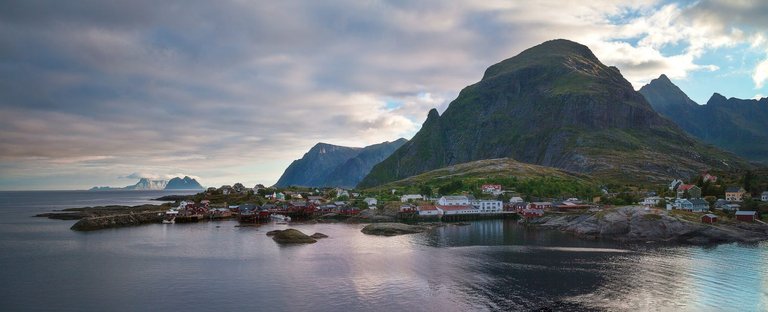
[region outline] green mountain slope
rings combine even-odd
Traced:
[[[586,46],[566,40],[552,40],[534,47],[488,68],[480,82],[464,88],[441,116],[431,110],[422,128],[413,139],[372,169],[371,173],[360,183],[359,187],[370,187],[405,178],[431,170],[476,160],[508,157],[523,162],[558,168],[618,181],[637,182],[662,181],[672,177],[688,177],[708,168],[739,169],[749,165],[733,155],[702,144],[687,135],[672,122],[659,116],[640,93],[636,92],[615,67],[609,67],[601,63]]]

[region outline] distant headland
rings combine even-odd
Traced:
[[[141,178],[136,184],[123,187],[96,186],[88,190],[93,191],[112,191],[116,190],[135,191],[158,190],[204,190],[203,186],[195,179],[188,176],[182,177],[184,178],[176,177],[169,180],[155,180],[147,178]]]

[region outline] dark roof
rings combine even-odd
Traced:
[[[709,201],[708,203],[706,200],[699,198],[689,200],[695,205],[703,204],[708,205],[709,205]]]
[[[737,217],[739,215],[753,216],[756,215],[756,211],[736,211],[736,213]]]
[[[728,187],[726,190],[726,192],[739,192],[741,189],[741,187]]]

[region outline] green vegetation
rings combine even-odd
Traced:
[[[491,195],[481,194],[480,190],[483,184],[499,184],[506,190],[534,197],[570,197],[591,198],[600,194],[600,190],[588,176],[574,174],[552,168],[520,163],[510,159],[484,160],[443,168],[367,190],[365,191],[377,193],[383,198],[387,198],[392,189],[397,190],[397,194],[411,194],[416,193],[430,196],[433,190],[437,190],[437,195],[446,195],[464,193],[472,194],[478,197],[491,197]]]

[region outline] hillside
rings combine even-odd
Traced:
[[[706,105],[699,105],[693,101],[663,74],[639,90],[657,112],[673,121],[681,128],[693,136],[705,142],[734,153],[747,159],[768,164],[768,122],[768,98],[763,98],[759,100],[746,100],[734,98],[727,99],[718,93],[713,94]]]
[[[425,189],[431,190],[433,194],[452,194],[466,192],[477,194],[483,184],[497,184],[502,185],[504,190],[515,192],[522,195],[538,197],[569,197],[590,198],[601,194],[599,186],[592,177],[554,168],[522,163],[509,158],[481,160],[451,166],[434,170],[401,180],[374,187],[366,190],[372,192],[389,193],[392,188],[402,193],[414,193],[427,194]]]
[[[477,160],[509,157],[522,162],[558,168],[573,172],[589,174],[597,178],[630,183],[665,181],[672,177],[690,177],[709,168],[732,170],[748,167],[746,162],[733,155],[703,144],[686,134],[672,122],[660,116],[620,73],[618,69],[602,64],[586,46],[566,40],[552,40],[534,47],[488,68],[481,81],[463,89],[441,116],[434,110],[430,111],[426,121],[414,138],[374,168],[358,186],[370,187],[402,179],[435,169]]]
[[[370,172],[371,168],[408,141],[402,138],[398,140],[372,145],[362,148],[338,146],[325,143],[318,143],[307,152],[301,159],[293,161],[274,186],[280,187],[295,186],[318,187],[324,187],[328,186],[352,188]]]

